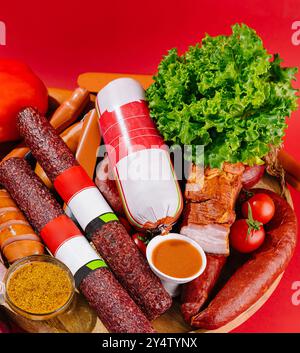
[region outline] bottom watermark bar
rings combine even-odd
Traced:
[[[130,350],[128,351],[133,351],[137,349],[149,349],[156,348],[154,349],[165,348],[175,349],[188,348],[197,348],[199,343],[198,340],[199,337],[195,336],[196,337],[154,337],[134,338],[131,339],[129,338],[126,339],[109,337],[108,339],[103,339],[102,348],[122,348]]]
[[[101,352],[161,352],[200,352],[207,348],[211,350],[212,347],[237,347],[239,340],[242,345],[251,340],[251,344],[254,345],[256,340],[261,341],[265,341],[270,349],[272,345],[277,346],[283,341],[287,341],[289,345],[298,344],[300,336],[299,334],[234,334],[216,333],[212,334],[194,333],[168,334],[94,334],[19,334],[19,340],[14,337],[17,334],[1,334],[1,344],[9,343],[10,349],[17,348],[19,344],[23,347],[30,344],[40,344],[53,351],[63,344],[67,344],[68,352],[74,347],[78,351],[86,352],[90,349]]]

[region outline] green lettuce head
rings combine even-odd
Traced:
[[[177,49],[171,49],[159,65],[157,74],[154,78],[154,82],[148,89],[146,93],[149,104],[151,116],[155,121],[160,132],[167,142],[184,145],[205,145],[205,165],[212,167],[220,167],[224,161],[233,163],[240,162],[251,165],[263,163],[262,158],[269,152],[270,146],[280,146],[285,132],[286,120],[297,107],[297,90],[291,86],[298,68],[281,67],[281,59],[276,53],[273,57],[264,47],[262,41],[255,31],[244,24],[237,24],[232,27],[232,32],[230,36],[205,37],[200,45],[191,46],[182,56],[178,55]]]

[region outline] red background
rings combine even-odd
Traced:
[[[14,57],[24,60],[37,72],[47,85],[72,88],[76,86],[76,78],[79,73],[87,71],[97,71],[150,74],[154,72],[162,56],[168,49],[176,46],[183,51],[190,45],[200,41],[206,32],[213,35],[230,33],[230,26],[237,22],[243,22],[256,29],[263,39],[266,47],[271,52],[279,52],[284,59],[284,65],[300,66],[300,46],[293,45],[291,39],[293,32],[291,28],[293,22],[300,19],[299,0],[276,1],[272,0],[226,0],[190,0],[180,1],[172,0],[132,1],[96,0],[67,2],[62,0],[42,1],[27,0],[23,2],[7,1],[2,0],[0,8],[0,20],[5,22],[7,27],[7,45],[0,47],[0,57]],[[291,298],[293,293],[291,286],[294,281],[300,281],[300,245],[296,252],[277,290],[264,306],[245,323],[234,332],[300,332],[300,306],[292,305]],[[286,150],[300,159],[299,142],[300,114],[298,112],[292,115],[286,137]],[[300,220],[300,193],[291,190],[297,214]]]

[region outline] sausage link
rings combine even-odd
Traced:
[[[57,109],[52,116],[50,120],[51,125],[60,133],[77,120],[77,119],[83,111],[89,101],[89,94],[88,90],[78,87],[80,88],[75,89],[72,94],[70,98],[63,102]]]
[[[201,308],[207,300],[218,279],[223,268],[226,262],[227,257],[220,255],[206,254],[207,262],[206,268],[202,275],[201,275],[192,281],[184,285],[182,290],[181,301],[181,311],[184,318],[186,322],[190,324],[192,317],[199,313]]]
[[[23,145],[22,143],[13,149],[5,156],[4,157],[2,161],[8,160],[9,159],[15,157],[23,158],[29,151],[29,148],[24,146]]]
[[[5,189],[0,189],[0,247],[4,256],[10,264],[18,260],[27,256],[42,254],[44,253],[44,247],[38,235],[36,235],[34,231],[27,221],[25,217]]]
[[[96,110],[92,109],[85,115],[83,119],[81,132],[79,137],[75,155],[76,159],[79,163],[86,171],[90,178],[93,178],[94,173],[96,164],[97,158],[98,147],[100,146],[101,138],[99,125],[98,120],[98,116]]]

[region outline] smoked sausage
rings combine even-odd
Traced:
[[[228,281],[211,302],[207,308],[192,318],[191,323],[193,327],[208,329],[216,329],[227,324],[253,305],[270,287],[287,266],[293,254],[296,245],[297,235],[297,220],[294,212],[287,201],[274,192],[262,189],[252,189],[254,193],[262,192],[267,194],[273,199],[275,206],[275,214],[273,218],[265,227],[267,235],[264,244],[252,255],[250,259],[237,270]]]
[[[227,257],[222,255],[206,254],[207,262],[206,268],[204,272],[198,277],[192,281],[187,283],[183,285],[181,299],[181,311],[184,318],[187,323],[190,324],[191,318],[197,314],[207,300],[218,279],[221,272],[226,262]]]

